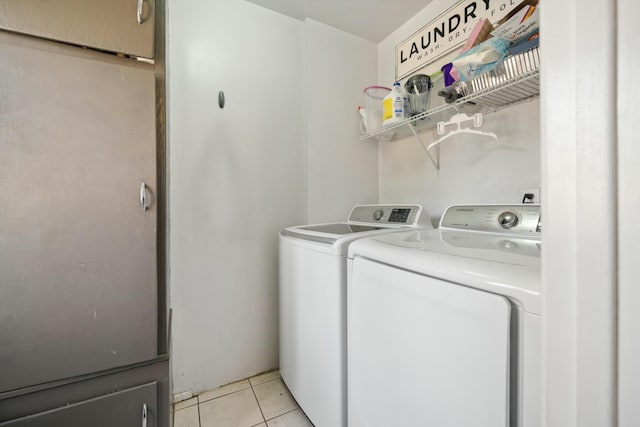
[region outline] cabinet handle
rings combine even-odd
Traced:
[[[147,427],[147,422],[148,412],[146,402],[142,407],[142,427]]]
[[[147,204],[146,189],[146,185],[144,182],[141,184],[140,191],[140,201],[143,211],[146,211],[148,208]]]
[[[138,24],[142,24],[142,14],[143,0],[138,0],[137,5],[137,20]]]

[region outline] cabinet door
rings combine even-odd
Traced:
[[[143,0],[139,24],[138,19],[138,0],[57,0],[53,1],[33,0],[2,0],[0,4],[0,28],[17,32],[113,52],[119,52],[149,58],[153,58],[155,7],[154,0]]]
[[[157,356],[156,209],[153,198],[156,179],[154,74],[150,66],[133,61],[0,32],[0,240],[0,392],[152,359]],[[143,182],[146,188],[148,209],[141,208],[140,194]]]
[[[157,426],[157,383],[153,382],[148,384],[124,390],[38,414],[5,423],[0,423],[0,427],[59,427],[80,426],[103,427],[137,427],[141,426],[152,427]]]

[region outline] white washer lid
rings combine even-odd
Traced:
[[[295,244],[319,251],[336,255],[346,256],[348,245],[354,240],[379,234],[411,228],[432,228],[429,215],[420,205],[410,204],[378,204],[374,205],[358,205],[352,209],[346,222],[326,223],[294,226],[286,228],[280,232],[280,239],[286,239]]]
[[[288,227],[280,232],[280,238],[285,239],[296,245],[305,247],[310,249],[335,255],[346,256],[349,245],[355,240],[393,232],[404,231],[409,227],[403,226],[393,226],[373,227],[344,222],[346,223],[335,223]],[[351,228],[354,230],[345,234],[327,232],[325,226],[338,226],[343,225]]]
[[[534,239],[528,239],[516,236],[453,230],[439,230],[403,231],[358,240],[349,246],[348,256],[352,258],[360,256],[408,270],[475,288],[506,296],[523,306],[530,313],[541,314],[541,301],[540,294],[541,284],[540,261],[541,241]]]

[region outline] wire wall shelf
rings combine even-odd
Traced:
[[[453,102],[436,108],[361,136],[361,141],[370,139],[388,141],[403,138],[420,132],[424,130],[435,128],[438,122],[447,121],[456,114],[461,113],[472,115],[476,113],[490,113],[525,102],[533,100],[539,97],[539,67],[519,76],[507,79],[503,76],[486,76],[483,82],[484,88],[476,91]]]

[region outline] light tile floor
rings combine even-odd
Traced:
[[[173,405],[173,427],[314,427],[300,409],[283,382],[277,370],[240,381],[212,390],[204,392],[197,396]]]

